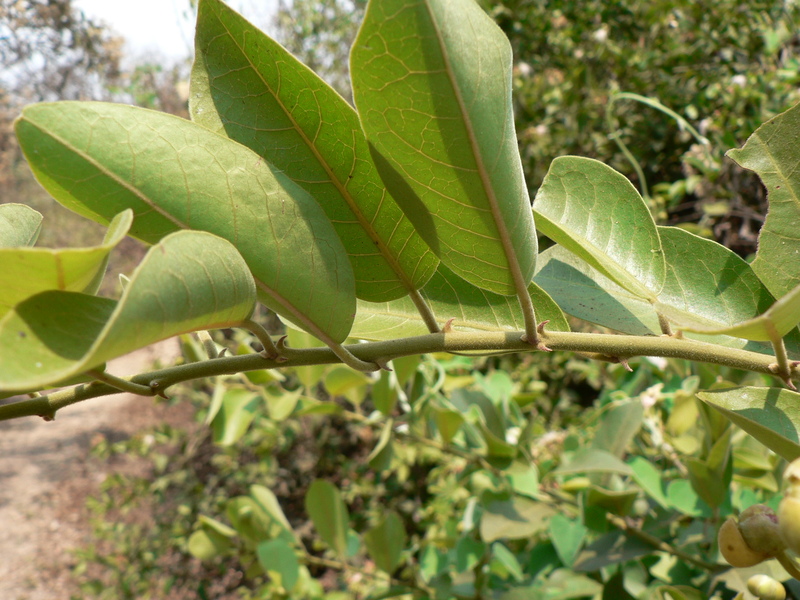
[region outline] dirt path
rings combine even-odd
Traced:
[[[111,440],[123,439],[163,418],[170,409],[163,405],[158,406],[149,398],[121,394],[86,401],[64,409],[52,423],[38,418],[29,418],[0,423],[0,600],[67,600],[77,591],[70,584],[69,570],[73,561],[70,549],[89,541],[89,533],[83,509],[85,499],[107,475],[108,470],[98,472],[87,467],[85,461],[93,437],[101,433]],[[146,370],[157,360],[164,364],[173,362],[179,352],[176,340],[169,340],[109,363],[109,372],[119,375],[132,374]]]

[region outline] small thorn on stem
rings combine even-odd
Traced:
[[[618,358],[618,362],[629,372],[633,372],[633,370],[629,364],[628,362],[628,358]]]
[[[394,370],[388,366],[388,360],[384,359],[375,359],[374,361],[381,369],[382,370],[386,371],[391,372]]]
[[[46,422],[51,422],[55,420],[55,412],[51,413],[40,415],[42,419]]]
[[[446,334],[452,332],[452,324],[455,320],[455,318],[452,318],[448,319],[444,326],[443,326],[441,331]]]
[[[545,330],[544,332],[545,327],[549,322],[549,320],[544,320],[537,325],[537,332],[541,335],[546,335]]]
[[[279,352],[282,353],[287,349],[289,348],[287,341],[288,337],[289,336],[285,335],[281,337],[280,337],[276,343],[276,346]]]

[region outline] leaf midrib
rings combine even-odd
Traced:
[[[476,163],[476,167],[493,220],[508,264],[507,269],[511,274],[516,292],[521,293],[522,288],[527,290],[515,250],[505,223],[500,212],[498,200],[492,187],[491,180],[485,165],[470,117],[465,105],[463,97],[455,79],[455,75],[445,43],[443,34],[428,0],[423,0],[435,32],[445,66],[445,71],[458,104],[467,133],[471,150]]]

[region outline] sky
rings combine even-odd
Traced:
[[[194,27],[194,17],[189,9],[189,0],[74,0],[74,5],[81,9],[88,16],[104,22],[127,40],[126,53],[132,56],[153,55],[162,55],[175,60],[191,56]],[[260,27],[264,26],[277,5],[277,0],[231,0],[229,4]]]

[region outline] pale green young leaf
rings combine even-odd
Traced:
[[[644,201],[627,178],[601,162],[586,158],[568,156],[555,159],[536,195],[533,207],[537,218],[537,227],[542,233],[572,252],[627,291],[643,299],[653,301],[663,285],[665,274],[665,262],[655,223]]]
[[[383,520],[364,534],[364,542],[368,552],[378,568],[391,575],[400,564],[401,554],[405,547],[406,541],[406,533],[402,521],[395,511],[389,511]]]
[[[102,244],[94,247],[65,249],[32,248],[28,247],[12,248],[0,248],[0,318],[21,301],[38,293],[48,290],[74,291],[94,294],[99,287],[106,269],[110,253],[128,232],[134,216],[130,210],[126,210],[115,217],[112,221]]]
[[[263,405],[263,401],[258,394],[252,391],[240,388],[231,388],[225,392],[219,410],[211,423],[213,442],[221,446],[230,446],[239,441],[245,433]]]
[[[317,479],[310,486],[305,499],[306,510],[322,540],[330,546],[340,558],[345,558],[347,549],[347,534],[349,523],[349,514],[347,508],[342,499],[339,490],[332,484],[326,481]]]
[[[9,203],[0,205],[0,249],[29,246],[33,246],[37,239],[41,230],[42,216],[39,212],[23,204]]]
[[[316,202],[307,193],[248,148],[184,119],[135,107],[103,103],[65,102],[28,106],[16,123],[17,136],[37,179],[62,205],[104,224],[126,207],[134,210],[131,235],[153,244],[165,235],[183,228],[209,231],[232,242],[245,259],[256,280],[260,301],[323,339],[338,343],[347,337],[355,310],[354,278],[347,256],[329,220]]]
[[[797,168],[797,137],[800,132],[800,103],[763,124],[754,132],[741,149],[730,150],[727,155],[743,167],[757,173],[768,192],[769,208],[765,221],[759,233],[758,248],[752,267],[756,274],[775,297],[779,298],[800,284],[800,187],[800,173]]]
[[[519,290],[514,281],[529,283],[533,274],[537,248],[533,220],[516,140],[511,97],[512,49],[504,34],[473,0],[371,0],[351,54],[351,72],[355,102],[377,166],[386,185],[428,245],[451,270],[478,287],[501,295],[514,295]]]
[[[776,388],[740,387],[720,390],[704,391],[697,394],[698,398],[711,405],[736,425],[758,440],[767,447],[789,462],[800,457],[800,394],[784,389]]]
[[[735,325],[763,313],[773,304],[773,298],[746,262],[734,253],[716,242],[702,238],[679,228],[671,227],[658,227],[667,264],[667,278],[654,307],[678,328],[710,334],[733,333]],[[749,339],[762,341],[769,338],[756,336]]]
[[[519,331],[525,327],[521,310],[515,298],[492,293],[481,289],[459,277],[442,264],[420,293],[443,324],[453,318],[451,325],[454,331],[472,332],[489,331]],[[424,334],[429,332],[410,298],[402,298],[391,302],[379,303],[359,302],[351,337],[372,340],[387,340]],[[539,321],[549,320],[546,329],[554,331],[569,331],[568,321],[558,306],[544,291],[532,282],[528,287]]]
[[[175,232],[152,248],[133,274],[129,285],[118,301],[75,292],[49,291],[32,296],[19,304],[0,321],[0,391],[38,389],[63,381],[96,367],[109,360],[163,339],[193,330],[220,328],[238,325],[252,314],[256,300],[255,285],[243,259],[229,242],[205,232]]]

